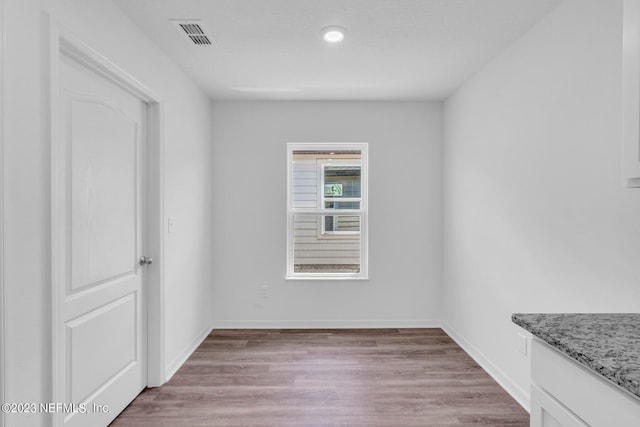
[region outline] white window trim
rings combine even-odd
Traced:
[[[290,142],[287,146],[287,195],[286,262],[286,280],[368,280],[368,155],[368,143],[342,142],[323,143],[319,142],[315,143],[311,142],[302,143]],[[361,168],[361,188],[360,209],[342,210],[338,209],[331,211],[335,214],[343,214],[361,217],[360,248],[360,273],[294,273],[294,250],[292,230],[294,215],[304,213],[319,214],[326,213],[326,209],[319,209],[293,208],[291,202],[293,151],[311,151],[313,150],[343,151],[350,150],[359,150],[361,154],[360,164]],[[345,234],[339,237],[347,237]]]

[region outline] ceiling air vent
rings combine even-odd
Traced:
[[[203,46],[212,45],[212,39],[201,20],[171,20],[171,21],[185,38],[197,46]]]

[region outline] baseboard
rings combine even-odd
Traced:
[[[271,320],[267,321],[223,320],[214,321],[213,329],[321,329],[347,329],[351,328],[356,329],[393,328],[440,328],[442,324],[441,320],[426,319],[399,319],[397,320]]]
[[[209,335],[213,328],[209,326],[190,343],[172,362],[165,367],[165,382],[169,381],[178,370],[187,360],[191,355],[199,346],[205,339]]]
[[[442,322],[442,329],[471,357],[506,391],[528,412],[530,412],[530,394],[523,389],[518,385],[507,375],[493,364],[489,360],[483,353],[465,339],[446,322]]]

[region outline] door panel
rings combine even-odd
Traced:
[[[80,402],[83,398],[92,394],[101,386],[128,368],[130,364],[136,361],[135,325],[136,317],[136,294],[130,294],[96,310],[92,310],[66,324],[67,330],[67,347],[69,351],[70,361],[74,361],[73,369],[69,370],[68,384],[70,384],[68,398],[69,402]],[[114,354],[112,358],[103,360],[103,354]],[[118,348],[119,352],[111,352],[112,348]],[[96,364],[99,359],[102,363]]]
[[[62,391],[67,404],[78,405],[85,410],[61,414],[64,426],[106,426],[146,386],[146,314],[144,280],[146,267],[140,267],[136,260],[145,253],[142,220],[144,216],[143,181],[144,171],[146,104],[113,82],[61,53],[60,70],[61,128],[64,132],[64,186],[57,194],[63,194],[65,215],[64,245],[65,286],[62,304],[62,324],[58,326],[64,331]]]
[[[71,248],[72,272],[71,289],[74,291],[133,271],[136,251],[136,196],[137,174],[136,160],[138,125],[111,105],[91,99],[82,99],[74,94],[70,94],[71,101],[70,114],[72,118],[70,139],[71,171],[71,206],[69,210],[71,225]]]

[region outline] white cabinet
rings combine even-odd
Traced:
[[[531,350],[532,371],[531,410],[531,427],[621,427],[640,426],[640,399],[578,363],[539,339],[533,338]]]
[[[579,417],[554,398],[534,385],[532,385],[531,394],[531,408],[530,427],[589,427]]]
[[[623,182],[628,187],[640,187],[640,0],[624,0],[623,31],[623,162]]]

